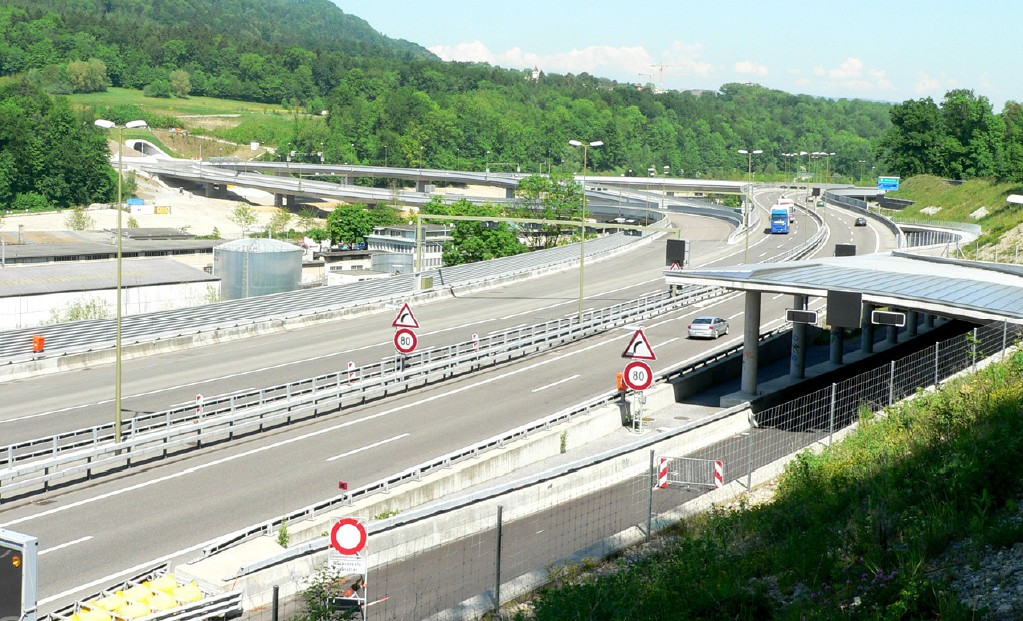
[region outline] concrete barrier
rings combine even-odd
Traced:
[[[304,523],[288,525],[293,545],[310,541],[315,553],[274,563],[274,555],[288,556],[285,550],[266,546],[272,535],[244,543],[221,554],[175,569],[179,575],[195,576],[226,588],[245,588],[247,607],[265,605],[272,586],[279,585],[281,597],[296,593],[305,587],[291,576],[309,575],[326,562],[328,542],[325,535],[333,518],[353,515],[370,516],[397,510],[402,515],[370,523],[372,564],[380,565],[402,559],[457,538],[473,535],[491,528],[497,505],[506,506],[505,519],[510,521],[556,503],[563,503],[644,473],[648,469],[650,449],[666,454],[690,453],[748,429],[748,407],[738,407],[682,429],[638,439],[634,450],[609,452],[605,457],[587,458],[537,476],[534,484],[498,486],[445,502],[441,498],[561,452],[561,433],[566,433],[571,444],[584,443],[611,433],[623,433],[619,408],[611,404],[571,423],[482,455],[480,459],[402,486],[390,495],[357,503],[342,512],[335,512]],[[270,567],[238,576],[240,568],[270,559]],[[670,387],[661,387],[661,392],[671,395]],[[542,484],[557,478],[557,486]]]

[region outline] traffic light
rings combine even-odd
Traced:
[[[17,620],[21,618],[23,609],[23,558],[21,548],[0,543],[0,621],[11,619]]]

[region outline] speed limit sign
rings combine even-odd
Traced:
[[[629,363],[625,368],[624,373],[624,380],[627,386],[632,390],[641,391],[645,390],[651,386],[653,381],[653,374],[649,365],[645,361],[638,360]]]
[[[400,328],[395,333],[393,341],[395,349],[402,354],[409,354],[415,351],[418,343],[418,339],[415,333],[410,328]]]

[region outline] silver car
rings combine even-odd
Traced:
[[[693,319],[688,326],[688,334],[689,338],[717,338],[728,333],[729,327],[728,321],[720,317],[712,316],[701,316]]]

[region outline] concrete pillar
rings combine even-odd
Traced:
[[[790,376],[794,379],[801,379],[805,377],[805,368],[807,344],[806,342],[807,324],[803,323],[794,323],[792,329],[790,364]],[[806,306],[806,296],[800,295],[793,295],[793,308],[799,310],[805,310]]]
[[[209,183],[204,183],[204,196],[207,197],[211,197],[213,193],[213,184]]]
[[[516,188],[512,188],[510,187],[505,189],[505,197],[509,199],[515,198],[516,194]]]
[[[890,345],[894,345],[898,343],[898,332],[899,328],[896,326],[891,325],[887,326],[886,343]]]
[[[907,312],[907,327],[906,331],[907,337],[911,338],[917,336],[918,330],[919,315],[917,311],[911,310]]]
[[[925,329],[929,330],[934,329],[935,317],[932,313],[928,313],[924,315],[924,325]]]
[[[757,393],[758,375],[758,362],[759,332],[761,312],[761,293],[757,291],[746,291],[745,296],[744,334],[741,379],[741,391],[754,397]]]
[[[861,326],[861,351],[868,354],[873,353],[874,333],[874,327],[870,320],[871,313],[874,307],[869,304],[865,304],[862,309]]]
[[[282,207],[284,204],[284,196],[278,193],[274,193],[274,206],[278,207]]]
[[[427,185],[426,181],[420,180],[419,179],[416,183],[416,191],[421,193],[426,191],[426,185]]]
[[[844,348],[844,328],[838,327],[831,327],[830,342],[829,360],[832,364],[839,365],[843,364]]]

